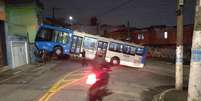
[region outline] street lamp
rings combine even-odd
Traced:
[[[73,16],[69,16],[68,18],[71,25],[73,22]]]
[[[69,16],[69,20],[72,21],[73,19],[73,17],[71,16]]]

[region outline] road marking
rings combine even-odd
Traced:
[[[72,74],[77,72],[80,73],[82,73],[79,71],[83,69],[81,68],[82,69],[78,69],[69,73],[65,75],[54,84],[53,85],[39,100],[37,101],[47,101],[54,95],[63,88],[72,84],[77,81],[81,80],[83,78],[77,79],[73,79],[71,78],[66,80],[66,78],[71,77],[69,76],[74,75]],[[75,74],[77,75],[79,74]],[[70,83],[67,83],[68,82]]]

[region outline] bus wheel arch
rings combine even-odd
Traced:
[[[114,65],[119,65],[120,63],[120,58],[116,56],[115,56],[111,58],[110,63]]]
[[[53,48],[55,50],[53,51],[55,55],[60,56],[64,55],[63,54],[63,48],[60,46],[58,45]]]

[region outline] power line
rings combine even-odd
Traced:
[[[113,7],[110,9],[106,11],[99,15],[97,16],[101,17],[107,15],[107,14],[119,9],[128,4],[129,4],[135,0],[128,0],[124,2],[114,7]]]

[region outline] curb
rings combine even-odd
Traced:
[[[159,94],[155,95],[152,100],[153,101],[165,101],[164,97],[165,97],[166,94],[171,91],[176,90],[175,88],[170,88],[172,89],[168,89]]]
[[[5,67],[1,67],[0,74],[9,70],[9,67],[7,66],[3,66]]]

